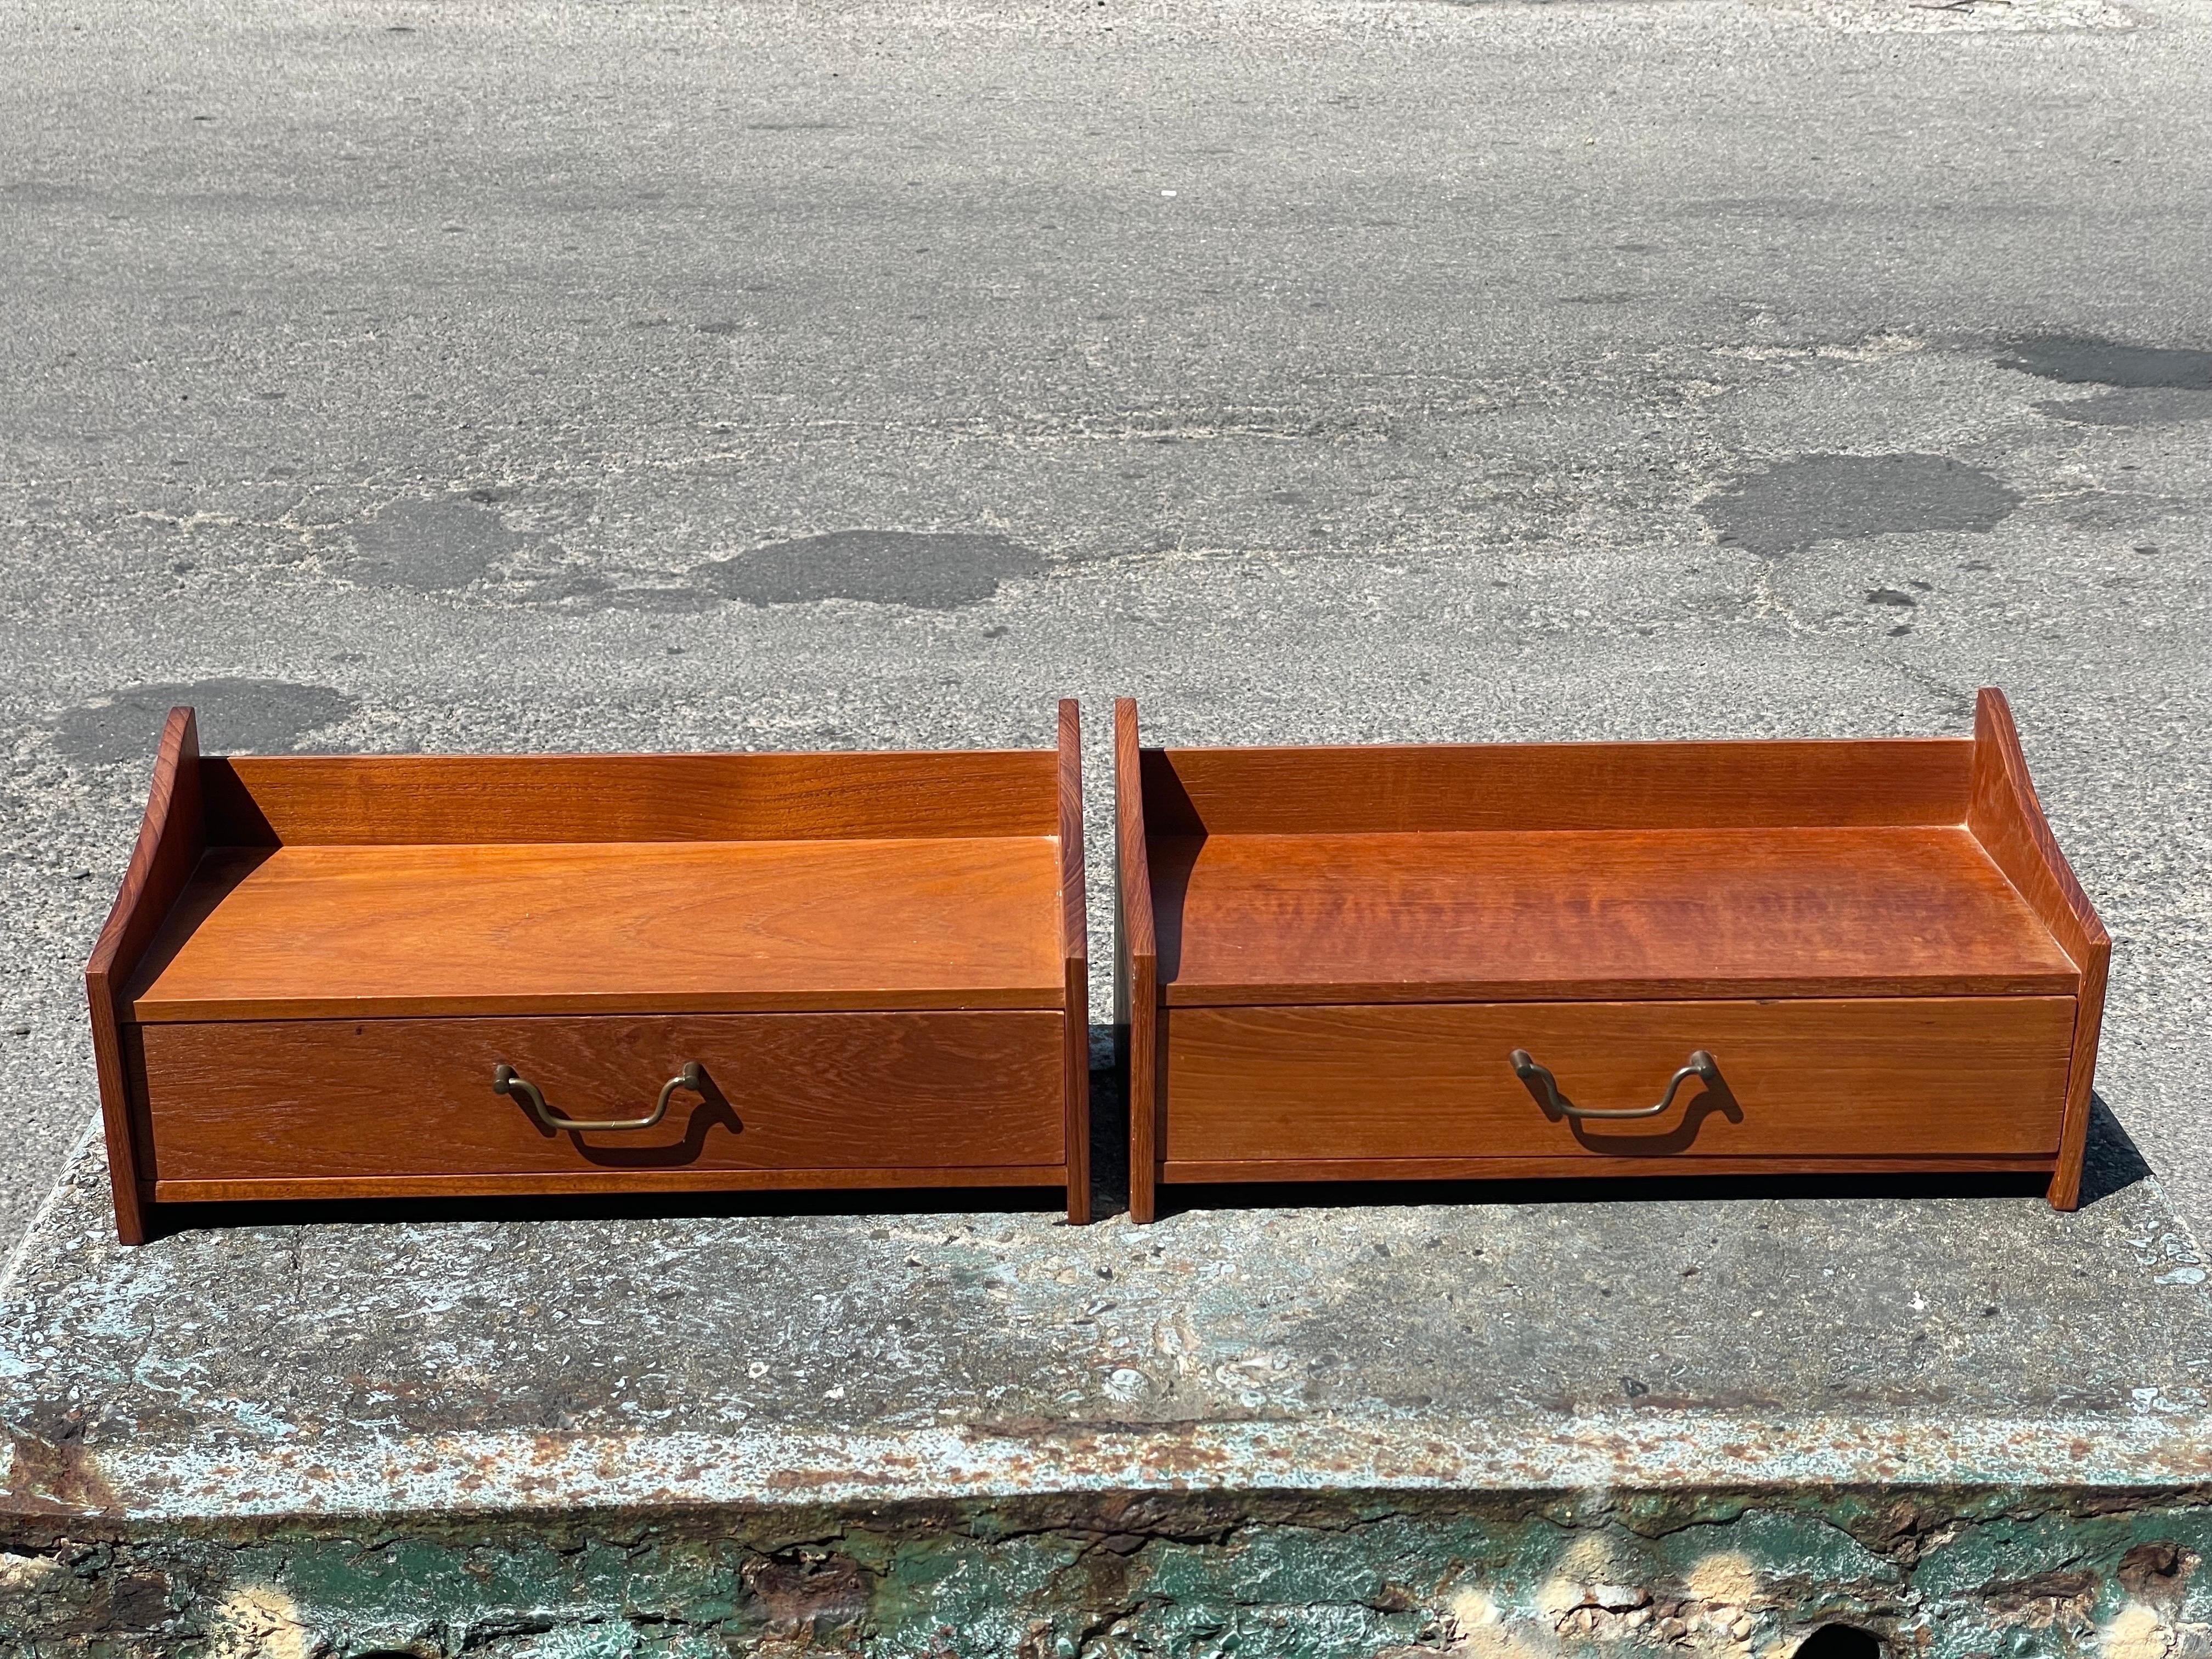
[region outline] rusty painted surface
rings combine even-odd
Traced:
[[[2057,1217],[2027,1194],[1194,1212],[1152,1228],[1068,1229],[1047,1214],[742,1215],[323,1223],[186,1233],[134,1252],[110,1246],[96,1153],[76,1165],[13,1265],[0,1304],[0,1417],[10,1438],[0,1504],[0,1653],[130,1656],[736,1654],[1374,1656],[1439,1651],[1502,1659],[1649,1650],[1765,1659],[1833,1620],[1932,1659],[2053,1652],[2157,1659],[2204,1644],[2212,1320],[2202,1261],[2152,1181],[2115,1183],[2081,1215]]]
[[[64,1422],[51,1440],[17,1431],[5,1508],[26,1515],[115,1515],[183,1524],[225,1518],[484,1513],[605,1508],[724,1508],[795,1503],[872,1506],[950,1497],[1004,1499],[1038,1493],[1106,1494],[1224,1490],[1425,1493],[1535,1488],[1829,1487],[1924,1482],[1936,1470],[1964,1468],[2009,1486],[2166,1489],[2212,1482],[2212,1444],[2203,1428],[2154,1419],[1978,1422],[1938,1427],[1893,1419],[1826,1419],[1778,1426],[1751,1418],[1657,1414],[1565,1421],[1548,1437],[1472,1419],[1426,1419],[1417,1431],[1389,1433],[1346,1424],[1176,1424],[1149,1430],[996,1432],[981,1428],[877,1434],[674,1434],[655,1437],[476,1433],[385,1439],[334,1432],[302,1445],[250,1449],[235,1445],[88,1454]]]
[[[155,1655],[781,1656],[803,1653],[1123,1659],[1241,1655],[1251,1659],[1409,1659],[1420,1653],[1494,1659],[1648,1653],[1765,1659],[1832,1623],[1869,1633],[1899,1655],[2079,1654],[2140,1659],[2212,1650],[2212,1601],[2200,1569],[2212,1540],[2212,1511],[2195,1497],[1887,1490],[1805,1494],[1519,1494],[1148,1495],[1099,1501],[920,1505],[876,1510],[803,1507],[717,1517],[630,1515],[498,1526],[458,1524],[22,1537],[0,1558],[0,1608],[16,1653],[148,1659]]]

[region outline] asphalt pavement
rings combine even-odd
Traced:
[[[210,750],[969,745],[1048,741],[1056,696],[1085,700],[1094,845],[1103,847],[1109,698],[1134,694],[1156,739],[1190,742],[1965,732],[1978,684],[2008,690],[2052,821],[2117,938],[2099,1093],[2191,1225],[2212,1222],[2212,6],[2171,0],[1803,0],[1802,3],[546,6],[266,4],[172,9],[94,3],[15,11],[0,37],[0,1235],[16,1236],[95,1111],[80,969],[130,849],[161,712],[194,702]],[[1094,958],[1106,960],[1105,859],[1093,858]]]

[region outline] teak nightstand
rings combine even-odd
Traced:
[[[1088,1219],[1088,1017],[1078,712],[1060,704],[1056,749],[943,753],[203,757],[190,708],[173,712],[161,741],[144,828],[86,975],[120,1237],[143,1243],[151,1208],[204,1201],[818,1188],[1064,1185],[1071,1220]]]
[[[1116,706],[1116,1020],[1127,1029],[1133,1216],[1153,1218],[1160,1183],[1745,1173],[2047,1170],[2051,1206],[2070,1210],[2078,1198],[2110,940],[2044,821],[2002,696],[1982,691],[1973,738],[1143,750],[1133,702]]]

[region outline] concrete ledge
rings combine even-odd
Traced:
[[[1364,1655],[1639,1649],[1764,1655],[1833,1620],[1934,1656],[2100,1650],[2146,1659],[2201,1644],[2212,1600],[2196,1576],[2212,1544],[2211,1314],[2197,1250],[2107,1126],[2094,1206],[2061,1217],[2031,1195],[1752,1197],[1189,1212],[1152,1227],[1068,1228],[1048,1213],[642,1216],[256,1224],[112,1247],[97,1151],[77,1160],[13,1264],[0,1316],[0,1410],[13,1446],[0,1511],[0,1624],[21,1653],[562,1654]]]

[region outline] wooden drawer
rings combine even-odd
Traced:
[[[394,1181],[432,1182],[421,1190],[448,1190],[457,1176],[522,1191],[623,1186],[622,1176],[702,1176],[701,1185],[736,1185],[728,1174],[809,1170],[911,1171],[915,1185],[974,1179],[1060,1179],[1063,1162],[1063,1016],[1038,1011],[979,1012],[274,1021],[150,1024],[137,1031],[159,1199],[246,1196],[211,1188],[267,1182],[360,1182],[362,1192],[394,1193]],[[696,1060],[702,1088],[673,1090],[665,1117],[651,1129],[562,1132],[542,1125],[524,1097],[494,1091],[495,1069],[504,1063],[538,1088],[549,1110],[578,1121],[632,1118],[650,1113],[662,1085]],[[555,1178],[517,1187],[513,1176]]]
[[[1164,1011],[1165,1159],[1171,1178],[1235,1179],[1228,1165],[1277,1161],[1565,1157],[1659,1163],[1680,1156],[1802,1160],[1857,1157],[2052,1157],[2059,1145],[2075,1008],[2071,997],[1171,1008]],[[1583,1121],[1550,1109],[1539,1080],[1523,1081],[1508,1056],[1524,1049],[1555,1075],[1558,1093],[1574,1107],[1617,1110],[1655,1104],[1693,1050],[1711,1053],[1718,1081],[1686,1080],[1665,1113],[1636,1121]]]

